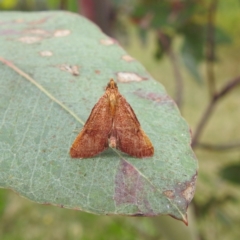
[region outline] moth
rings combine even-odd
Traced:
[[[87,158],[92,157],[100,153],[109,147],[117,149],[132,156],[140,158],[153,156],[154,152],[154,148],[148,136],[144,133],[136,116],[132,108],[123,96],[119,93],[117,85],[112,78],[107,86],[104,94],[95,105],[92,110],[90,115],[83,128],[73,143],[70,149],[70,154],[72,158]]]

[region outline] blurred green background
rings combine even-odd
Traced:
[[[194,141],[193,146],[199,162],[199,174],[195,196],[189,209],[189,226],[165,216],[153,218],[132,218],[112,216],[97,216],[86,213],[49,206],[44,206],[33,203],[18,196],[10,190],[0,189],[0,240],[23,239],[160,239],[199,239],[203,240],[222,239],[240,239],[240,188],[240,79],[240,0],[135,0],[131,1],[123,0],[78,0],[53,0],[47,1],[41,0],[0,0],[0,10],[5,11],[17,10],[26,11],[68,10],[84,15],[100,26],[105,33],[117,39],[128,53],[142,63],[154,78],[165,86],[170,96],[175,99],[183,116],[191,127]]]

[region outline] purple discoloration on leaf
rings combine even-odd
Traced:
[[[0,31],[0,36],[17,35],[20,34],[18,33],[20,32],[12,29],[7,29],[5,30]]]
[[[146,180],[144,180],[137,170],[130,164],[126,161],[122,160],[119,166],[118,171],[116,175],[115,182],[115,194],[114,199],[116,203],[117,206],[124,204],[134,205],[137,207],[138,211],[132,215],[139,215],[150,216],[154,215],[154,213],[151,208],[149,201],[147,199],[147,192],[145,189]]]
[[[153,92],[146,92],[145,90],[139,89],[135,91],[134,94],[136,94],[138,97],[146,99],[159,103],[174,103],[174,102],[168,95],[164,94],[157,93]]]
[[[51,16],[47,16],[47,17],[42,18],[32,21],[28,22],[28,24],[35,25],[43,24],[51,18]]]
[[[142,192],[143,188],[139,173],[138,173],[134,167],[125,161],[121,161],[120,167],[115,180],[116,187],[115,188],[115,200],[117,205],[128,203],[132,204],[137,205],[137,198],[138,192]]]

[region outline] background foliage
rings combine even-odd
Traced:
[[[195,151],[200,163],[200,168],[197,189],[192,207],[194,219],[190,224],[191,236],[200,239],[238,239],[240,235],[238,229],[240,222],[240,214],[238,210],[240,206],[239,180],[240,156],[240,130],[239,126],[240,118],[240,96],[239,81],[240,71],[239,67],[240,33],[239,23],[240,17],[240,4],[238,0],[213,0],[159,1],[155,0],[147,1],[142,0],[128,1],[101,1],[110,8],[108,18],[101,21],[111,23],[105,26],[105,32],[116,37],[130,54],[141,62],[153,76],[163,84],[179,105],[182,114],[191,126],[193,134]],[[129,219],[118,217],[114,218],[93,216],[88,214],[36,205],[18,197],[6,190],[0,190],[0,212],[2,221],[0,233],[1,239],[29,239],[50,239],[54,238],[59,239],[92,239],[96,238],[111,239],[130,239],[134,238],[145,239],[168,239],[171,230],[167,233],[160,227],[165,225],[161,218],[153,219]],[[43,10],[59,8],[82,13],[86,15],[87,6],[85,1],[48,1],[27,1],[1,0],[1,9],[38,10]],[[230,89],[215,102],[216,97],[224,89]],[[170,224],[175,229],[180,228],[182,232],[184,227],[176,226],[175,221]],[[204,124],[196,138],[196,133],[202,120]],[[92,230],[93,225],[99,230],[96,236]],[[24,227],[30,229],[28,232],[23,231]],[[95,16],[93,20],[101,25]]]

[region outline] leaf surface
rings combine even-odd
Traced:
[[[0,44],[1,48],[0,77],[0,187],[12,189],[23,196],[41,204],[50,204],[100,214],[112,214],[152,216],[162,214],[168,214],[187,223],[187,208],[194,194],[197,171],[197,161],[190,145],[191,141],[189,127],[181,116],[175,104],[165,91],[164,87],[153,79],[142,65],[127,55],[117,42],[103,34],[98,28],[87,20],[77,15],[65,12],[49,12],[27,13],[14,12],[0,14]],[[118,85],[120,93],[125,97],[134,110],[144,130],[154,144],[155,152],[153,158],[139,159],[110,149],[91,159],[72,159],[69,155],[69,150],[74,139],[88,117],[95,103],[104,94],[104,89],[110,78],[114,78]]]

